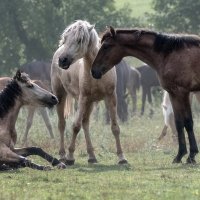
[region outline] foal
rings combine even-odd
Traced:
[[[65,124],[63,114],[63,106],[66,96],[70,94],[71,95],[78,100],[78,108],[76,118],[73,124],[73,134],[69,149],[69,153],[67,156],[67,161],[69,164],[73,164],[75,159],[74,160],[75,143],[77,135],[82,125],[84,131],[89,158],[88,162],[92,163],[97,162],[90,137],[89,132],[89,119],[94,103],[104,99],[108,109],[109,109],[111,120],[111,128],[116,141],[117,153],[120,164],[127,163],[122,150],[119,137],[120,131],[117,121],[116,108],[116,74],[115,67],[99,80],[93,79],[90,72],[92,63],[98,51],[99,39],[96,31],[92,25],[85,21],[78,20],[66,28],[62,34],[62,38],[60,42],[60,46],[55,53],[53,58],[52,65],[51,79],[52,81],[52,88],[54,92],[58,97],[60,102],[57,107],[57,109],[59,120],[59,127],[61,138],[60,154],[62,159],[66,159],[64,145],[64,132]]]
[[[189,93],[192,91],[200,91],[200,37],[193,35],[180,35],[159,33],[154,31],[138,29],[126,30],[119,29],[115,30],[114,28],[110,27],[103,36],[102,41],[102,45],[93,63],[92,70],[92,74],[94,78],[101,78],[102,76],[125,56],[134,56],[151,66],[155,69],[159,77],[161,86],[169,93],[174,113],[176,127],[178,135],[179,150],[177,155],[173,161],[175,163],[180,163],[183,156],[187,154],[187,150],[184,132],[184,127],[188,134],[190,149],[190,153],[186,163],[195,163],[195,156],[198,152],[198,149],[193,129],[193,121],[189,98]]]
[[[25,157],[32,155],[36,155],[40,156],[50,162],[53,166],[58,165],[58,167],[64,168],[65,165],[45,152],[40,148],[36,147],[18,148],[13,147],[16,145],[17,135],[15,128],[15,125],[20,108],[24,105],[43,106],[51,107],[59,102],[58,101],[55,95],[41,88],[30,80],[27,74],[18,71],[14,77],[0,93],[0,161],[1,167],[5,165],[12,168],[23,167],[28,167],[37,169],[41,170],[48,169],[47,167],[38,165],[33,163]],[[0,81],[2,81],[7,78],[1,78]]]

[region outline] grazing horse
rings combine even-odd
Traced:
[[[50,76],[51,64],[50,62],[40,61],[36,61],[38,60],[25,64],[20,67],[20,69],[29,75],[32,80],[38,80],[38,81],[34,83],[38,84],[41,87],[49,91],[51,91],[51,81]],[[27,137],[30,129],[32,125],[34,114],[36,110],[38,110],[42,117],[47,128],[49,134],[51,138],[54,138],[53,130],[51,125],[49,117],[46,108],[40,107],[39,108],[34,106],[27,106],[28,114],[27,120],[26,123],[26,127],[23,139],[22,140],[25,145],[27,142]]]
[[[58,96],[59,102],[57,106],[57,111],[59,120],[58,125],[60,132],[60,149],[59,153],[62,159],[63,159],[69,164],[73,164],[75,160],[74,157],[75,145],[76,137],[82,126],[84,131],[89,158],[87,162],[93,163],[97,162],[90,137],[89,132],[89,119],[94,103],[101,100],[105,100],[106,106],[109,110],[111,119],[111,128],[116,141],[117,153],[120,164],[127,163],[123,153],[120,141],[120,129],[118,125],[116,111],[116,74],[115,67],[99,80],[93,79],[91,72],[91,65],[99,49],[99,38],[96,31],[93,26],[86,21],[79,20],[66,28],[61,36],[60,45],[53,57],[51,73],[52,87],[54,93]],[[67,157],[65,156],[64,141],[64,132],[65,124],[63,112],[63,106],[67,95],[71,95],[78,100],[78,108],[73,126],[73,134]]]
[[[4,89],[0,93],[0,161],[1,169],[5,166],[9,168],[27,167],[34,168],[40,170],[48,169],[48,167],[38,165],[25,158],[30,155],[36,155],[40,156],[50,162],[53,166],[57,165],[60,167],[64,168],[65,165],[45,152],[40,148],[36,147],[18,148],[14,147],[16,143],[17,139],[17,134],[15,129],[15,125],[20,109],[23,105],[43,106],[51,107],[59,102],[58,101],[55,95],[43,89],[30,80],[27,74],[17,71],[17,72],[13,79],[11,79]],[[7,81],[9,78],[1,78],[0,81]]]
[[[150,117],[153,113],[153,109],[151,92],[151,88],[156,86],[160,86],[160,84],[156,73],[154,69],[153,69],[147,65],[143,65],[136,68],[140,72],[141,78],[142,96],[142,104],[141,111],[141,115],[145,114],[144,113],[146,98],[147,97],[148,97],[148,101],[151,107],[150,110]]]
[[[189,97],[190,91],[200,91],[200,58],[199,60],[200,52],[200,37],[194,35],[172,34],[161,33],[149,30],[139,29],[124,30],[120,29],[115,30],[114,28],[110,27],[111,28],[104,33],[102,40],[102,44],[92,66],[92,73],[93,77],[99,79],[124,57],[127,56],[132,56],[136,57],[155,69],[158,75],[161,86],[166,90],[169,94],[173,109],[175,118],[175,122],[178,135],[178,139],[179,147],[177,155],[174,159],[172,163],[180,163],[184,155],[187,154],[187,150],[184,129],[185,128],[188,134],[190,152],[186,163],[195,163],[195,156],[198,152],[198,149],[193,129],[193,121]]]

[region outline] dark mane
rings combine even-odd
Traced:
[[[176,51],[184,48],[193,46],[200,47],[200,37],[196,36],[197,35],[178,34],[172,34],[162,33],[154,31],[142,29],[115,29],[116,34],[118,33],[133,34],[137,33],[138,35],[138,39],[147,34],[155,36],[154,44],[153,47],[156,52],[161,52],[165,54],[168,54],[174,51]],[[102,41],[103,41],[108,37],[112,37],[112,35],[109,30],[105,30],[107,31],[103,34]]]
[[[16,80],[12,80],[0,93],[0,118],[3,118],[15,104],[15,102],[16,98],[22,94],[22,91]]]

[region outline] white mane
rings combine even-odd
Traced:
[[[59,43],[59,47],[63,45],[66,41],[67,37],[69,41],[76,42],[76,43],[83,48],[86,48],[86,47],[91,48],[91,46],[99,46],[99,42],[100,40],[96,31],[94,28],[94,25],[92,25],[88,22],[86,21],[78,20],[76,21],[67,27],[66,28],[62,34]],[[87,49],[83,49],[85,50]]]

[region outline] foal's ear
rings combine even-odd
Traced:
[[[112,37],[114,38],[116,34],[116,33],[115,29],[111,26],[110,27],[110,32]]]
[[[21,72],[20,69],[18,69],[14,77],[12,78],[19,80],[20,80],[21,76]]]
[[[94,29],[95,25],[91,25],[88,29],[90,33],[93,29]]]

